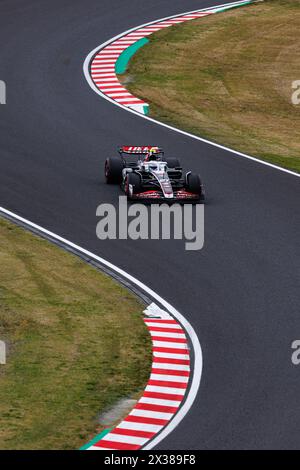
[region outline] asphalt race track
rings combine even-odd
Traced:
[[[127,29],[158,18],[199,8],[216,5],[219,0],[146,0],[16,0],[0,0],[0,78],[7,84],[7,104],[0,107],[0,205],[68,239],[114,263],[142,281],[165,298],[189,320],[198,334],[203,350],[204,369],[198,398],[189,413],[181,423],[160,445],[160,449],[228,449],[299,448],[300,408],[299,404],[300,368],[291,364],[291,342],[300,337],[299,285],[299,209],[300,186],[298,178],[181,135],[135,116],[97,96],[89,87],[82,72],[83,62],[88,53],[98,45]],[[205,248],[197,252],[186,252],[182,241],[99,241],[96,237],[96,207],[102,202],[118,203],[119,192],[116,187],[104,185],[103,162],[118,145],[132,145],[158,145],[166,148],[168,154],[181,157],[185,167],[200,173],[205,183],[208,198],[205,210]]]

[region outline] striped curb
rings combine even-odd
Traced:
[[[165,28],[191,20],[200,18],[234,8],[253,3],[253,0],[246,0],[236,3],[204,10],[198,10],[188,13],[175,16],[168,19],[155,21],[147,25],[142,26],[120,36],[97,51],[90,63],[90,75],[94,84],[101,93],[119,104],[132,109],[143,114],[148,114],[150,105],[141,99],[133,95],[122,85],[117,76],[117,63],[121,60],[121,56],[131,47],[136,43],[144,40],[141,45],[147,44],[145,39],[153,33]],[[128,61],[132,56],[132,54],[128,54]],[[139,49],[139,46],[135,51]]]
[[[126,418],[111,431],[107,433],[97,442],[93,441],[90,446],[85,446],[85,450],[139,450],[158,434],[171,420],[177,412],[183,401],[188,390],[188,385],[191,371],[190,366],[190,355],[187,337],[180,323],[168,313],[159,308],[156,304],[152,303],[144,312],[146,316],[144,320],[152,339],[152,347],[153,355],[151,375],[141,398]]]

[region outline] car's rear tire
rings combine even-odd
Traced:
[[[198,194],[200,197],[202,194],[202,185],[201,180],[199,175],[190,173],[187,176],[187,182],[186,187],[187,191],[188,191],[194,194]]]
[[[172,158],[167,158],[166,161],[167,165],[169,169],[177,168],[181,168],[181,166],[180,162],[178,158],[170,157]]]
[[[133,173],[129,173],[126,175],[125,184],[125,193],[129,198],[130,196],[129,186],[132,185],[132,190],[133,188],[132,194],[136,194],[141,192],[142,190],[142,184],[140,175],[136,173],[132,172]]]
[[[105,164],[105,174],[106,182],[109,184],[116,184],[121,183],[122,179],[122,172],[124,167],[123,163],[121,159],[117,157],[111,157],[106,159]]]

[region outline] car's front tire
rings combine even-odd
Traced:
[[[190,173],[188,174],[187,175],[186,188],[188,192],[199,195],[199,197],[204,198],[203,189],[202,183],[199,175]]]
[[[111,157],[106,159],[105,164],[105,178],[107,183],[110,184],[120,184],[122,180],[122,172],[124,167],[123,163],[121,159],[117,157]]]
[[[129,173],[126,175],[125,184],[125,188],[124,186],[125,193],[129,198],[133,195],[141,192],[142,190],[142,184],[140,175],[136,173]],[[132,187],[132,192],[131,194],[130,187],[131,185]]]

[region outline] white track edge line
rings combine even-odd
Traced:
[[[196,12],[211,10],[215,8],[221,8],[227,6],[232,6],[244,3],[242,2],[238,1],[227,4],[216,5],[208,8],[194,10],[166,17],[152,21],[130,29],[119,34],[98,46],[89,53],[86,58],[83,65],[83,72],[88,83],[95,93],[119,107],[142,118],[161,126],[173,131],[223,150],[240,157],[242,157],[260,164],[300,178],[300,174],[295,172],[262,160],[214,142],[190,133],[156,120],[155,119],[140,113],[119,103],[108,97],[96,87],[90,75],[89,70],[90,61],[97,52],[104,47],[131,32],[152,24],[153,24],[181,16]]]
[[[183,405],[173,418],[153,440],[141,450],[151,449],[165,438],[169,434],[173,431],[185,416],[190,409],[197,395],[201,380],[203,365],[203,357],[200,343],[196,333],[192,326],[184,316],[180,313],[170,304],[150,288],[130,274],[104,259],[58,235],[20,216],[0,206],[0,213],[4,214],[52,238],[99,262],[111,270],[115,272],[146,293],[167,309],[172,316],[178,320],[184,328],[188,335],[192,344],[194,352],[194,365],[192,373],[192,381]]]

